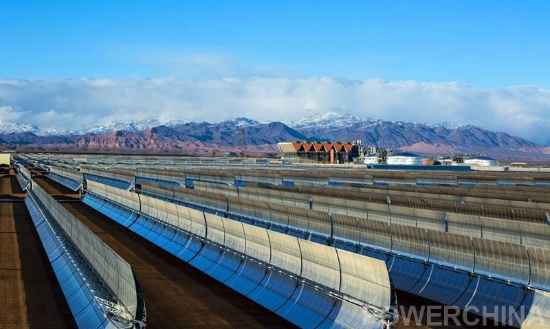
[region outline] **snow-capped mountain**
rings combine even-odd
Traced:
[[[238,118],[231,119],[222,121],[217,124],[221,125],[238,126],[252,126],[256,125],[261,124],[261,122],[251,119],[242,117],[238,117]]]
[[[78,130],[62,130],[52,127],[37,127],[31,124],[19,123],[15,123],[0,121],[0,134],[19,133],[28,132],[40,136],[65,135],[80,135],[88,133],[95,134],[101,134],[110,133],[116,131],[122,131],[137,132],[162,125],[165,125],[171,127],[185,123],[185,121],[177,118],[168,117],[159,119],[155,118],[133,121],[125,121],[109,122]]]
[[[254,148],[263,152],[277,153],[277,142],[287,141],[306,140],[359,141],[363,144],[395,149],[408,149],[412,151],[430,153],[424,149],[436,145],[438,150],[452,150],[456,153],[467,153],[492,150],[508,156],[514,152],[516,157],[524,157],[523,152],[531,152],[536,155],[547,154],[550,150],[534,143],[500,132],[493,132],[470,125],[448,128],[452,124],[428,125],[421,123],[367,119],[349,114],[341,115],[333,111],[304,118],[286,124],[279,122],[262,123],[258,121],[241,117],[215,123],[201,122],[185,122],[175,119],[153,119],[130,122],[113,122],[96,126],[80,132],[62,134],[57,130],[29,125],[0,122],[0,145],[49,148],[110,149],[155,150],[186,150],[192,154],[219,154],[228,150],[242,153],[243,139],[249,152]]]
[[[316,114],[304,117],[296,121],[285,122],[285,124],[290,127],[297,130],[315,130],[321,128],[323,129],[331,127],[332,128],[340,128],[349,127],[354,124],[360,122],[369,121],[373,121],[372,119],[368,119],[363,117],[353,115],[348,113],[343,115],[335,112],[325,112],[327,113]]]
[[[88,133],[95,134],[104,134],[116,131],[137,132],[143,131],[147,129],[163,125],[169,127],[174,127],[188,123],[188,122],[177,118],[170,117],[159,119],[153,118],[135,121],[127,121],[109,122],[86,129],[75,132],[75,134],[84,134]],[[250,126],[262,124],[258,121],[242,117],[219,122],[213,125],[228,126]]]
[[[188,122],[178,118],[170,117],[164,118],[152,118],[134,121],[113,121],[100,124],[87,128],[76,130],[61,130],[51,127],[39,127],[29,124],[13,123],[0,121],[0,134],[19,133],[29,132],[39,136],[64,135],[102,134],[111,133],[115,131],[140,132],[147,129],[164,125],[168,127],[174,127]],[[231,126],[255,126],[263,123],[252,119],[241,117],[225,120],[214,124],[214,125]]]
[[[21,124],[17,123],[5,122],[0,120],[0,134],[18,133],[29,132],[33,132],[38,130],[39,129],[35,126],[28,124]]]
[[[120,131],[137,132],[145,130],[150,128],[159,126],[164,125],[170,127],[181,124],[185,123],[182,119],[167,117],[169,118],[160,118],[162,119],[152,118],[135,121],[121,121],[107,122],[103,124],[97,125],[90,128],[80,130],[75,132],[75,134],[84,134],[88,133],[95,134],[101,134],[110,133],[116,131]]]
[[[25,133],[32,133],[38,136],[64,135],[71,133],[65,130],[59,130],[55,128],[41,127],[37,127],[33,125],[29,124],[25,124],[6,122],[0,121],[0,134]]]
[[[464,126],[463,124],[452,122],[445,122],[447,121],[437,124],[432,126],[444,127],[442,128],[452,129],[456,129]]]
[[[174,127],[188,122],[177,118],[169,117],[165,118],[154,118],[132,121],[112,121],[77,130],[62,130],[52,127],[38,127],[30,124],[5,122],[0,121],[0,134],[29,132],[39,136],[66,135],[101,134],[111,133],[115,131],[140,132],[147,129],[164,125],[168,127]],[[348,113],[343,115],[333,111],[306,116],[296,121],[284,122],[289,127],[296,130],[309,132],[313,131],[339,129],[353,126],[361,122],[363,126],[370,126],[381,122],[382,121],[353,115]],[[212,125],[231,126],[255,126],[263,123],[259,121],[243,117],[238,117],[214,123]],[[461,127],[462,125],[454,123],[445,122],[435,125],[432,127],[442,127],[450,129]]]

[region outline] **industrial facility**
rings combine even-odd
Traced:
[[[421,155],[397,149],[389,149],[379,148],[375,146],[366,146],[362,145],[360,139],[353,142],[324,142],[318,141],[314,142],[308,141],[280,142],[278,145],[283,162],[288,164],[304,162],[313,163],[332,164],[363,163],[369,168],[375,168],[382,169],[391,166],[388,168],[394,168],[406,166],[409,169],[430,167],[434,166],[438,167],[446,167],[460,165],[465,168],[454,168],[458,170],[473,166],[491,167],[500,165],[498,160],[484,155],[456,154],[446,157],[425,157]],[[441,168],[447,170],[454,170],[451,168]]]
[[[484,166],[498,166],[499,164],[498,160],[494,158],[486,156],[479,155],[475,155],[477,156],[468,157],[463,160],[465,164],[471,165]]]
[[[478,154],[473,155],[469,154],[456,154],[446,157],[439,156],[434,158],[430,157],[426,157],[413,153],[400,150],[388,150],[372,146],[363,148],[361,152],[362,156],[362,163],[366,165],[370,168],[377,168],[381,169],[387,166],[402,166],[407,166],[409,170],[416,166],[453,166],[458,165],[470,167],[470,166],[485,167],[494,167],[499,165],[498,159]]]
[[[223,158],[81,155],[36,153],[15,155],[9,169],[0,174],[1,217],[10,232],[5,232],[3,260],[9,271],[20,274],[6,277],[4,287],[23,287],[0,296],[0,318],[8,319],[6,327],[15,328],[26,316],[52,328],[84,327],[105,328],[170,328],[208,326],[301,328],[324,327],[388,329],[422,325],[421,317],[430,317],[426,302],[438,308],[438,318],[446,309],[461,310],[468,318],[459,319],[465,324],[496,322],[492,327],[539,328],[550,322],[549,238],[550,168],[510,168],[505,172],[492,167],[471,171],[468,165],[412,165],[379,163],[371,166],[386,166],[388,170],[368,170],[354,166],[306,166],[248,159],[237,165]],[[388,158],[401,155],[400,163],[410,163],[420,156],[389,150]],[[400,305],[416,308],[419,318],[404,323],[409,310]],[[18,260],[34,272],[29,280]],[[44,301],[48,303],[48,318],[42,318]],[[23,252],[17,241],[25,241]],[[45,253],[28,253],[31,248]],[[79,170],[72,168],[78,159]]]
[[[370,147],[364,149],[363,163],[367,165],[375,165],[379,164],[392,165],[396,165],[419,166],[429,164],[434,164],[434,160],[429,163],[421,156],[410,152],[406,152],[399,150],[390,150],[382,149],[375,147]]]
[[[315,142],[303,141],[297,141],[293,142],[281,142],[277,144],[282,155],[283,160],[288,163],[304,161],[311,162],[333,164],[341,164],[353,162],[360,156],[360,143],[344,142],[323,142],[319,141]]]

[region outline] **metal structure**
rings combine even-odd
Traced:
[[[145,304],[130,265],[114,252],[94,234],[90,231],[37,184],[30,180],[27,188],[28,196],[24,199],[52,267],[76,322],[80,328],[144,328],[146,319]],[[27,179],[28,172],[19,166],[19,172],[23,179]]]
[[[96,181],[105,184],[117,187],[125,190],[129,190],[133,188],[135,180],[135,175],[133,171],[127,171],[112,169],[114,170],[104,169],[98,169],[94,167],[86,166],[81,166],[80,170],[84,175],[84,179],[87,181]]]
[[[82,188],[84,180],[83,173],[74,169],[70,168],[66,168],[54,166],[50,166],[48,173],[48,177],[53,180],[69,188],[74,191],[78,191]]]
[[[463,234],[455,234],[403,224],[391,223],[386,209],[385,221],[380,219],[374,220],[322,211],[317,211],[304,207],[295,209],[295,204],[303,202],[290,196],[280,204],[257,201],[246,188],[239,191],[239,197],[187,189],[169,189],[152,186],[142,186],[142,192],[175,202],[207,211],[223,213],[225,217],[323,244],[330,245],[385,261],[396,288],[449,305],[480,312],[487,309],[501,309],[497,319],[513,326],[528,328],[528,323],[538,323],[550,320],[550,310],[545,306],[550,300],[542,298],[550,292],[550,278],[546,273],[550,267],[550,252],[549,248],[529,247],[521,244],[496,241],[492,239],[471,237]],[[548,224],[537,224],[539,229],[546,228],[546,238],[537,242],[548,246]],[[274,194],[267,198],[272,201],[278,197]],[[504,241],[507,236],[505,230],[501,236]],[[491,238],[500,237],[494,232]],[[500,220],[502,226],[506,221]],[[536,229],[531,233],[537,235]],[[460,226],[462,221],[455,222]]]
[[[499,308],[507,311],[498,315],[498,320],[520,328],[536,328],[550,320],[550,257],[547,177],[543,175],[499,175],[488,173],[448,173],[438,176],[422,173],[354,173],[343,171],[283,170],[273,172],[255,169],[243,171],[208,168],[190,168],[177,177],[180,181],[185,177],[186,186],[194,189],[147,183],[142,184],[137,203],[143,208],[141,197],[160,200],[150,209],[158,209],[159,202],[169,202],[202,211],[204,215],[215,214],[231,220],[276,232],[384,261],[396,288],[482,315],[481,310]],[[175,172],[169,177],[160,174],[152,181],[158,184],[172,180]],[[325,196],[318,187],[333,185]],[[529,185],[528,196],[519,185]],[[112,210],[114,217],[121,210]],[[268,184],[261,189],[257,184]]]
[[[388,274],[384,263],[365,256],[328,246],[324,246],[310,241],[179,205],[94,182],[88,182],[84,202],[157,245],[290,321],[301,327],[382,328],[389,326],[394,320],[392,292]]]

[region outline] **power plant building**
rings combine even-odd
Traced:
[[[312,162],[332,164],[340,164],[352,162],[355,158],[359,156],[359,146],[350,142],[310,142],[296,141],[294,142],[281,142],[277,144],[284,160],[292,161],[294,160],[298,161],[305,160]]]

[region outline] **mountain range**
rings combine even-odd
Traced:
[[[35,150],[84,151],[150,153],[174,152],[191,155],[208,155],[219,156],[229,152],[235,155],[260,156],[275,156],[278,152],[277,143],[285,141],[326,141],[359,142],[363,145],[392,149],[400,149],[426,155],[466,153],[482,153],[500,158],[541,160],[550,159],[550,148],[503,132],[492,132],[476,126],[444,123],[436,125],[430,125],[422,123],[378,120],[346,114],[342,115],[334,112],[328,112],[305,117],[297,121],[264,123],[246,118],[237,118],[216,123],[200,122],[187,122],[174,118],[168,118],[163,120],[151,119],[132,122],[114,122],[77,131],[63,131],[41,128],[26,124],[8,123],[0,121],[0,146],[20,149]]]

